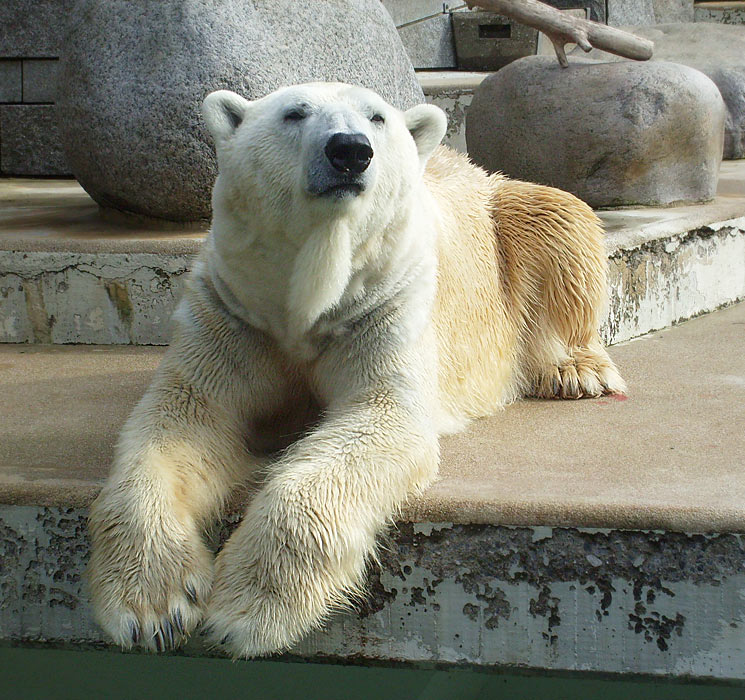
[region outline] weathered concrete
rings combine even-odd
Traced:
[[[718,678],[743,678],[745,639],[742,629],[745,619],[745,577],[741,567],[745,544],[739,535],[705,535],[554,528],[507,528],[425,523],[401,526],[384,561],[369,609],[373,614],[334,620],[328,633],[318,633],[297,648],[300,654],[359,655],[370,658],[517,666],[554,670],[593,671]]]
[[[745,305],[740,305],[613,349],[613,356],[630,382],[629,400],[523,401],[493,418],[476,422],[466,434],[443,440],[442,479],[407,507],[369,577],[369,596],[356,612],[339,615],[292,650],[294,654],[364,660],[420,662],[745,680],[745,539],[745,486],[741,478],[745,433],[736,427],[745,424],[745,356],[742,352]],[[89,551],[85,528],[88,505],[101,485],[118,426],[150,377],[161,351],[153,348],[53,348],[6,346],[0,350],[0,556],[0,639],[53,644],[105,642],[91,619],[83,575]],[[196,636],[185,653],[207,654]],[[222,524],[229,530],[238,520],[236,507]]]
[[[185,276],[206,232],[202,231],[161,231],[102,220],[91,199],[74,182],[6,180],[0,184],[0,342],[111,343],[164,344],[168,337],[168,322]],[[618,342],[706,312],[745,297],[745,163],[728,162],[723,165],[719,197],[711,204],[687,207],[630,209],[600,212],[608,233],[610,306],[603,332],[606,342]],[[449,86],[443,80],[438,98],[443,100]],[[474,73],[474,84],[482,77]]]
[[[725,24],[732,24],[741,25],[745,24],[745,3],[740,0],[716,2],[697,2],[695,6],[695,22],[713,22]],[[670,21],[677,22],[682,20],[674,19],[661,21]]]
[[[618,62],[600,63],[575,57],[568,68],[563,70],[552,56],[531,56],[512,63],[481,82],[465,117],[468,152],[476,163],[491,171],[501,171],[512,177],[545,184],[569,191],[595,207],[642,205],[666,205],[710,200],[715,194],[724,133],[725,108],[716,85],[702,73],[684,66],[659,61],[644,63]]]
[[[436,71],[419,71],[417,75],[427,101],[441,108],[446,113],[448,121],[448,128],[443,143],[463,153],[467,153],[465,130],[465,117],[467,109],[473,99],[473,95],[478,86],[489,74],[484,72]]]
[[[727,303],[745,298],[745,217],[702,225],[683,232],[660,235],[661,230],[673,231],[676,220],[651,221],[649,227],[644,224],[645,210],[634,210],[627,212],[606,212],[602,216],[608,232],[609,260],[609,308],[601,332],[606,343],[615,343],[638,336],[642,328],[648,331],[664,328],[685,319],[714,310]],[[640,219],[632,230],[628,225],[631,214],[637,214]]]
[[[0,337],[4,342],[105,343],[163,344],[167,342],[169,321],[185,275],[204,235],[204,231],[172,233],[145,229],[102,220],[95,204],[75,182],[11,180],[3,183],[0,205]]]
[[[147,5],[121,0],[79,0],[74,13],[86,20],[71,23],[60,60],[60,79],[66,86],[57,99],[61,139],[75,177],[99,204],[110,208],[172,221],[200,220],[210,218],[210,195],[216,172],[212,143],[201,120],[200,104],[208,93],[219,88],[230,88],[250,99],[261,97],[283,85],[322,80],[337,80],[371,87],[393,105],[406,108],[423,101],[419,85],[391,18],[378,0],[349,0],[342,4],[318,0],[248,3],[237,0],[209,3],[198,0],[167,0]]]
[[[149,254],[55,253],[39,253],[32,255],[23,252],[0,251],[0,269],[14,271],[7,274],[0,273],[0,339],[5,342],[66,343],[80,342],[126,344],[166,344],[169,336],[169,320],[179,296],[184,276],[190,267],[191,256]]]
[[[742,679],[745,666],[745,576],[741,570],[745,546],[741,535],[708,535],[571,528],[517,528],[423,523],[400,525],[370,576],[371,595],[355,612],[335,616],[324,630],[314,633],[292,650],[294,655],[348,658],[357,661],[433,662],[484,667],[603,672],[700,679]],[[0,575],[0,639],[51,644],[106,643],[92,619],[83,573],[89,552],[84,510],[28,507],[0,508],[0,554],[5,565]],[[195,636],[184,650],[188,655],[214,655]]]
[[[516,22],[508,17],[490,12],[467,12],[453,15],[453,29],[458,67],[462,70],[489,71],[496,71],[513,61],[526,56],[536,55],[538,40],[538,30]]]

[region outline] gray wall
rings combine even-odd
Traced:
[[[70,174],[59,143],[54,107],[56,74],[63,29],[73,6],[73,0],[1,0],[0,5],[0,176],[62,176]]]

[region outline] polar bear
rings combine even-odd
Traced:
[[[225,90],[212,93],[204,100],[203,115],[216,144],[219,172],[213,195],[213,224],[174,317],[174,336],[151,385],[122,430],[112,472],[90,514],[92,554],[88,573],[98,623],[120,644],[160,650],[176,646],[203,622],[210,639],[240,658],[284,650],[360,592],[379,534],[403,503],[437,476],[439,435],[455,431],[522,396],[576,398],[624,391],[624,383],[602,345],[597,330],[606,295],[606,259],[600,222],[585,204],[563,191],[486,174],[463,156],[439,145],[447,125],[442,110],[425,104],[401,113],[369,90],[342,84],[310,84],[285,88],[253,102]],[[215,522],[231,493],[261,470],[261,485],[240,524],[215,558],[204,542],[204,529]]]

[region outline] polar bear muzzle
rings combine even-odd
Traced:
[[[363,175],[370,165],[374,153],[369,140],[365,134],[358,132],[338,132],[331,135],[322,149],[326,160],[310,169],[308,187],[309,193],[324,197],[344,198],[357,196],[365,189],[366,181]]]
[[[344,130],[334,132],[327,136],[315,147],[317,155],[311,159],[308,170],[307,183],[307,192],[312,195],[340,199],[355,197],[364,191],[369,184],[369,169],[372,162],[374,152],[368,137],[361,131]]]
[[[345,133],[336,133],[330,138],[325,147],[324,151],[332,166],[341,173],[352,173],[358,175],[367,169],[373,156],[373,150],[368,139],[364,134],[358,133],[351,134]]]

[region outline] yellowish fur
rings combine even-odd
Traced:
[[[600,221],[588,206],[574,196],[557,189],[508,179],[498,174],[489,176],[456,151],[440,146],[430,158],[424,180],[441,206],[443,220],[438,245],[438,291],[433,315],[439,342],[439,376],[441,401],[456,416],[475,418],[493,413],[499,407],[521,396],[576,398],[624,391],[624,385],[599,341],[598,328],[606,297],[606,258]]]
[[[438,437],[525,395],[572,398],[624,391],[624,384],[600,343],[597,328],[605,299],[605,260],[600,223],[586,204],[558,190],[487,175],[462,156],[437,146],[445,131],[444,114],[428,104],[400,113],[369,91],[342,85],[315,84],[284,89],[254,103],[222,90],[205,99],[204,113],[217,145],[220,176],[215,186],[213,227],[177,311],[173,341],[150,387],[122,431],[112,472],[91,512],[90,586],[97,620],[117,643],[159,650],[176,647],[204,620],[211,639],[237,656],[265,655],[289,647],[362,589],[366,565],[375,554],[375,540],[409,495],[433,481],[439,464]],[[337,200],[308,193],[329,174],[322,147],[332,129],[366,133],[375,153],[358,196]],[[231,492],[263,468],[263,485],[246,510],[244,518],[216,558],[207,550],[202,532],[217,519]],[[286,119],[288,105],[304,111],[303,119]]]

